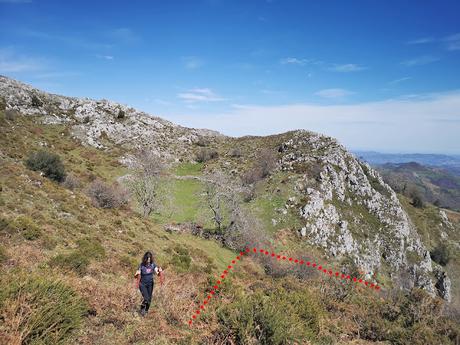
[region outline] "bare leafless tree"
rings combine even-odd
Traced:
[[[143,216],[147,217],[151,215],[153,211],[157,210],[161,204],[160,199],[160,192],[162,177],[166,168],[166,165],[159,155],[154,154],[152,151],[142,150],[136,154],[136,168],[134,173],[127,182],[130,190],[142,209]]]
[[[227,247],[234,249],[242,249],[247,245],[253,245],[266,243],[265,233],[262,228],[256,217],[243,207],[243,197],[245,188],[233,180],[222,172],[217,172],[207,176],[205,180],[204,194],[207,206],[210,211],[211,219],[215,223],[218,233],[222,235],[222,240]]]
[[[220,172],[215,172],[206,176],[204,180],[204,191],[206,206],[211,212],[211,219],[215,224],[219,233],[222,231],[224,224],[229,222],[229,218],[228,216],[231,212],[233,206],[236,202],[236,193],[235,188],[228,177],[224,173],[219,171]]]

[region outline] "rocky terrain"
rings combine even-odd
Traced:
[[[57,325],[62,318],[73,332],[59,337],[83,344],[205,344],[292,343],[286,339],[296,339],[298,344],[454,344],[459,341],[458,312],[460,304],[459,243],[460,213],[431,205],[415,206],[412,199],[392,189],[375,169],[357,158],[332,138],[305,129],[267,136],[228,137],[211,130],[187,128],[117,103],[52,95],[6,77],[0,77],[0,302],[0,339],[10,343],[30,343],[34,334],[44,334],[43,309],[50,310],[49,319]],[[306,267],[292,270],[291,266],[246,258],[232,276],[223,283],[215,301],[207,306],[193,328],[189,327],[190,316],[209,292],[209,288],[238,252],[226,242],[231,223],[223,223],[221,232],[213,222],[208,200],[209,184],[217,176],[226,183],[225,198],[230,196],[248,244],[263,245],[275,252],[323,263],[341,272],[362,278],[381,287],[378,293],[361,285],[339,281]],[[159,199],[154,211],[147,217],[124,183],[138,175],[139,148],[167,161],[157,187]],[[165,286],[155,286],[154,309],[146,322],[134,313],[140,296],[132,284],[132,273],[146,248],[151,249],[167,273]],[[52,159],[47,164],[57,164],[57,154],[66,173],[65,180],[52,180],[41,170],[33,170],[27,161],[43,148]],[[95,203],[95,191],[102,194],[111,204]],[[157,325],[159,332],[151,333],[151,323]],[[71,302],[72,308],[59,308]]]
[[[295,208],[304,225],[294,231],[301,233],[302,240],[322,248],[333,257],[350,257],[366,274],[367,278],[374,277],[378,274],[387,275],[393,283],[409,289],[414,286],[423,288],[433,295],[437,294],[450,301],[450,280],[440,266],[433,267],[429,252],[421,240],[416,228],[402,207],[395,192],[383,181],[379,174],[366,163],[361,162],[334,139],[308,131],[291,131],[288,136],[278,137],[275,141],[279,148],[277,170],[284,172],[293,172],[294,189],[286,202],[286,208]],[[128,150],[140,147],[145,147],[173,161],[193,160],[194,144],[203,137],[218,145],[222,142],[235,140],[210,130],[185,128],[162,119],[111,101],[74,98],[49,94],[8,78],[0,76],[0,94],[6,102],[6,109],[13,109],[28,116],[34,116],[45,124],[56,124],[65,123],[71,125],[71,135],[83,143],[102,150],[110,145],[118,145]],[[445,235],[450,236],[447,223],[442,225]],[[123,161],[127,157],[118,157]]]

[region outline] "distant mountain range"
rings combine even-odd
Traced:
[[[359,158],[367,162],[379,171],[383,178],[396,192],[410,194],[415,189],[422,196],[423,200],[435,204],[439,206],[456,210],[460,210],[460,156],[456,155],[428,154],[388,154],[369,151],[354,151],[353,153]]]
[[[359,159],[366,161],[370,164],[375,166],[390,163],[397,164],[413,162],[423,165],[428,166],[441,167],[454,174],[460,176],[460,155],[429,154],[421,154],[417,153],[411,154],[396,154],[382,153],[371,151],[352,151]]]

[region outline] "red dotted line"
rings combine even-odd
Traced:
[[[227,269],[224,270],[220,276],[220,280],[217,280],[215,285],[213,286],[212,286],[211,290],[207,296],[206,298],[195,312],[194,312],[189,321],[189,325],[192,325],[193,321],[194,320],[205,310],[205,306],[209,303],[212,298],[219,289],[219,286],[229,273],[232,268],[233,270],[234,266],[232,266],[238,262],[238,261],[242,259],[242,256],[246,254],[244,252],[240,252],[240,255],[235,257],[235,259],[231,261],[231,265],[227,265]]]
[[[375,283],[372,283],[357,277],[351,277],[350,275],[346,275],[337,271],[333,271],[315,262],[306,261],[280,255],[273,252],[269,252],[263,249],[252,248],[252,251],[255,253],[263,254],[267,256],[271,255],[270,256],[279,260],[285,260],[289,262],[301,265],[305,265],[309,267],[315,268],[319,271],[332,277],[336,277],[338,279],[349,280],[357,283],[361,283],[365,286],[378,291],[381,287]],[[250,248],[246,248],[247,253],[251,252]]]
[[[217,280],[215,285],[211,289],[206,298],[199,307],[193,314],[188,322],[189,325],[192,325],[193,321],[203,313],[207,305],[219,289],[219,286],[226,277],[230,270],[234,268],[234,266],[246,253],[250,253],[252,252],[262,254],[266,256],[270,256],[279,260],[287,261],[294,264],[304,265],[308,267],[315,268],[319,271],[331,277],[348,281],[352,281],[378,291],[381,287],[375,283],[371,283],[360,278],[354,277],[335,271],[335,272],[315,262],[306,261],[284,256],[276,253],[267,251],[263,249],[254,248],[251,250],[250,248],[246,248],[246,252],[240,252],[240,255],[231,261],[232,265],[228,265],[227,267],[220,276],[220,280]]]

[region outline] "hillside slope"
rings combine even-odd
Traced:
[[[19,317],[23,295],[14,293],[17,281],[49,276],[67,283],[89,306],[82,320],[85,326],[71,336],[80,343],[94,344],[121,343],[247,343],[253,338],[263,343],[288,343],[290,339],[303,339],[302,344],[367,343],[379,341],[406,343],[418,333],[420,343],[455,342],[455,323],[438,324],[428,316],[409,318],[410,310],[434,309],[433,317],[442,319],[447,306],[439,299],[430,297],[416,287],[457,303],[458,293],[455,287],[458,258],[454,256],[446,267],[431,261],[429,250],[442,241],[458,245],[458,222],[433,208],[437,214],[420,214],[388,187],[373,169],[359,161],[333,139],[307,131],[295,131],[272,136],[232,138],[210,131],[184,128],[112,102],[83,100],[47,94],[2,76],[0,80],[0,94],[2,98],[0,152],[1,168],[1,253],[2,285],[8,293],[0,294],[0,306],[7,300],[10,307],[2,309],[0,336],[19,339],[27,317],[13,323],[11,316]],[[204,176],[213,171],[222,171],[238,180],[257,163],[261,149],[268,149],[276,156],[276,163],[269,175],[251,183],[254,195],[242,206],[254,213],[262,224],[260,238],[268,236],[271,250],[324,262],[349,275],[352,268],[363,278],[382,286],[385,299],[369,289],[334,283],[332,279],[308,271],[298,274],[281,265],[280,270],[267,274],[267,263],[247,258],[222,289],[219,299],[192,330],[186,325],[190,317],[216,277],[237,254],[217,241],[164,229],[201,221],[206,210],[202,194]],[[149,148],[172,162],[167,183],[172,202],[147,219],[141,217],[133,200],[117,209],[96,208],[87,195],[88,186],[97,178],[112,183],[131,173],[133,155],[138,147]],[[145,249],[153,249],[157,259],[167,270],[166,286],[156,288],[155,311],[147,318],[160,329],[156,334],[134,314],[139,298],[132,286],[131,274]],[[79,180],[78,186],[71,189],[26,168],[24,161],[31,153],[43,149],[56,153],[62,158],[67,172]],[[291,305],[293,301],[281,299],[296,292],[315,319],[307,322],[301,311],[294,311],[305,331],[286,327],[276,328],[269,318],[283,318],[262,304],[263,296],[282,305]],[[261,314],[253,329],[239,329],[246,321],[242,306],[251,302]],[[217,155],[203,163],[195,163],[195,156],[203,149],[216,151]],[[426,216],[436,222],[436,232],[419,220]],[[403,295],[392,289],[400,287],[412,292]],[[399,310],[386,315],[391,305],[397,305]],[[449,274],[455,286],[451,293]],[[266,335],[278,333],[279,339]],[[258,338],[256,329],[264,330]]]

